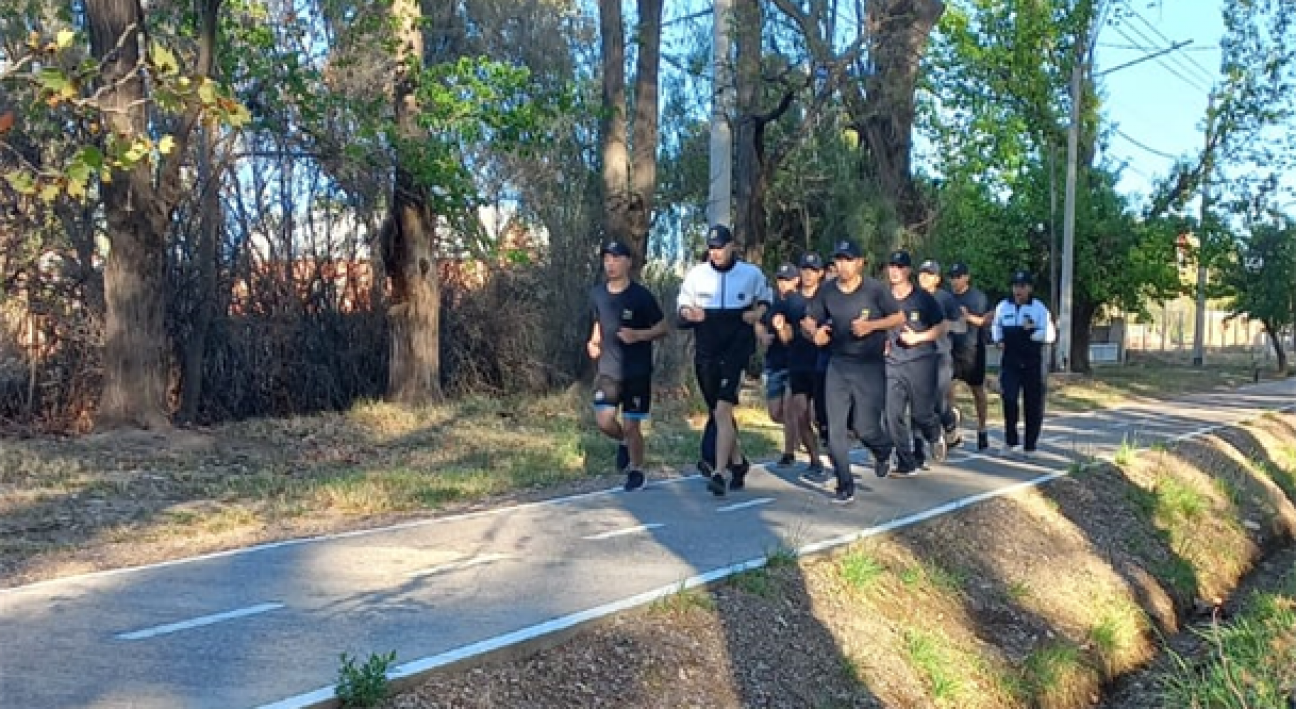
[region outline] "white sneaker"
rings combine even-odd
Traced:
[[[1011,457],[1016,458],[1021,457],[1021,446],[1003,446],[1001,449],[1001,454],[1007,457]]]

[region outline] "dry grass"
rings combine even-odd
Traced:
[[[281,538],[374,525],[400,518],[615,484],[613,445],[596,431],[584,391],[571,391],[525,402],[473,397],[415,411],[379,402],[364,402],[345,412],[305,417],[251,420],[210,429],[176,431],[164,436],[144,433],[74,438],[9,438],[0,449],[0,586],[64,574],[150,561]],[[655,418],[647,425],[649,473],[671,477],[695,460],[701,417],[693,414],[694,403],[665,393],[655,405]],[[740,409],[744,445],[753,456],[767,456],[782,440],[759,408]]]

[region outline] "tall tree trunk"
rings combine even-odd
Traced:
[[[1077,298],[1073,306],[1074,316],[1069,324],[1071,328],[1071,359],[1069,371],[1077,373],[1088,373],[1092,371],[1089,355],[1090,347],[1090,332],[1093,319],[1097,311],[1097,305],[1083,298]],[[1062,322],[1059,326],[1064,326],[1068,323]]]
[[[659,139],[659,67],[663,0],[638,0],[639,25],[634,104],[635,112],[632,134],[632,166],[630,211],[628,217],[630,229],[628,236],[629,244],[638,256],[636,263],[641,265],[647,253],[647,241],[652,219],[656,186],[657,154]]]
[[[180,407],[176,417],[183,423],[193,423],[197,418],[203,394],[204,365],[209,331],[218,305],[216,270],[220,226],[223,222],[219,190],[220,178],[215,159],[214,128],[206,128],[200,134],[198,150],[198,183],[202,192],[200,202],[200,230],[193,261],[196,265],[198,290],[192,330],[189,338],[184,344],[181,371]]]
[[[1288,370],[1287,367],[1287,354],[1283,346],[1279,329],[1274,322],[1266,319],[1261,320],[1265,333],[1268,337],[1276,355],[1276,371],[1280,374],[1286,374]]]
[[[440,289],[435,244],[435,220],[430,207],[427,188],[410,169],[404,153],[415,150],[424,133],[417,124],[419,109],[417,91],[420,70],[423,65],[423,37],[417,0],[394,0],[391,11],[397,27],[396,69],[393,90],[398,138],[397,161],[390,212],[381,232],[385,269],[391,280],[391,296],[388,314],[390,329],[389,368],[387,394],[391,401],[409,405],[422,405],[441,400],[439,336]]]
[[[635,81],[635,112],[632,130],[627,126],[626,113],[625,41],[620,0],[600,0],[601,58],[603,69],[602,94],[604,116],[601,123],[603,211],[605,237],[626,242],[636,253],[636,270],[643,265],[652,216],[653,200],[656,187],[656,155],[658,140],[658,102],[662,0],[638,0],[639,40]],[[627,135],[633,135],[633,153],[628,143]]]
[[[736,207],[734,225],[735,238],[743,248],[748,260],[759,265],[762,261],[766,232],[764,199],[765,183],[764,164],[763,125],[758,120],[761,79],[761,36],[762,10],[759,2],[740,2],[735,13],[736,70],[735,75],[737,109],[739,116],[736,138],[736,163],[734,173]]]
[[[944,11],[944,4],[939,0],[875,0],[867,4],[868,59],[871,71],[864,80],[865,96],[862,105],[863,115],[853,115],[866,158],[864,164],[865,176],[874,180],[905,230],[919,240],[928,230],[934,215],[916,186],[911,171],[912,132],[915,113],[914,96],[921,62],[932,30]]]
[[[167,392],[169,347],[165,322],[166,241],[172,213],[182,193],[180,164],[200,108],[195,104],[187,110],[174,134],[174,150],[162,160],[155,183],[150,162],[142,161],[126,171],[115,171],[112,180],[101,186],[109,244],[104,283],[106,314],[103,387],[95,425],[101,429],[132,427],[156,429],[169,427]],[[108,134],[134,138],[147,136],[146,91],[140,70],[140,41],[144,28],[144,14],[138,0],[90,0],[85,4],[93,55],[100,61],[100,105]],[[204,0],[197,75],[210,75],[215,47],[215,24],[220,0]]]

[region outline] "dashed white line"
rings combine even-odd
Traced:
[[[725,513],[759,506],[769,504],[773,502],[775,498],[758,498],[746,502],[720,507],[715,510],[718,512]]]
[[[492,563],[510,558],[509,556],[500,554],[487,554],[480,556],[456,561],[414,571],[406,575],[411,578],[420,578],[469,568]]]
[[[659,528],[666,526],[662,523],[648,523],[642,525],[600,533],[583,537],[586,540],[603,540],[628,535]]]
[[[275,610],[285,606],[281,603],[264,603],[253,606],[200,617],[178,622],[116,635],[115,639],[127,641],[141,640],[172,633]]]

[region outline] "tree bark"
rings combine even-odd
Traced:
[[[885,199],[890,203],[902,227],[915,238],[921,239],[930,228],[933,213],[914,182],[911,169],[912,131],[915,113],[914,97],[921,61],[932,30],[944,11],[944,4],[939,0],[877,0],[867,5],[868,58],[871,71],[864,79],[865,93],[861,115],[853,116],[866,159],[864,165],[865,177],[875,180]]]
[[[765,186],[763,124],[758,119],[761,77],[761,36],[762,10],[759,2],[740,2],[736,12],[736,68],[735,77],[737,106],[739,118],[736,136],[736,161],[734,173],[735,193],[734,235],[750,262],[760,264],[763,259],[763,248],[766,238],[766,226],[764,198]]]
[[[197,420],[203,393],[203,381],[208,334],[215,314],[218,300],[216,289],[217,248],[223,216],[220,204],[219,173],[215,163],[213,129],[208,128],[201,134],[198,151],[198,182],[202,190],[200,211],[201,221],[198,241],[194,256],[197,273],[198,292],[192,330],[188,339],[184,344],[181,374],[180,406],[177,417],[182,423],[193,423]]]
[[[603,211],[605,237],[626,242],[635,252],[636,271],[642,267],[646,253],[656,186],[656,155],[659,134],[658,111],[662,0],[638,0],[639,25],[635,85],[635,111],[632,128],[627,125],[626,114],[625,40],[623,32],[623,17],[619,0],[600,0],[601,58],[603,69],[602,94],[604,116],[601,123]],[[628,144],[627,135],[633,136],[633,144]]]
[[[1283,346],[1279,329],[1274,322],[1266,319],[1261,320],[1265,333],[1269,339],[1276,355],[1276,371],[1280,374],[1286,375],[1288,369],[1287,354]]]
[[[1097,311],[1097,305],[1082,299],[1077,298],[1074,307],[1074,317],[1069,324],[1071,328],[1071,353],[1070,372],[1089,374],[1092,370],[1089,357],[1090,331],[1093,318]]]
[[[115,170],[110,181],[101,186],[109,244],[104,283],[106,313],[103,387],[95,424],[100,430],[131,427],[161,429],[169,428],[168,378],[169,350],[166,326],[165,274],[167,237],[172,213],[182,193],[180,165],[200,109],[195,103],[187,110],[173,136],[175,146],[158,167],[156,182],[149,161],[141,161],[127,171]],[[107,133],[134,138],[147,135],[146,91],[140,69],[140,41],[144,28],[144,15],[139,0],[90,0],[85,4],[93,55],[100,61],[100,106]],[[203,0],[198,76],[210,76],[215,50],[215,24],[220,0]]]
[[[408,405],[423,405],[441,400],[439,335],[440,293],[435,244],[435,221],[426,187],[410,169],[402,153],[415,149],[423,133],[417,123],[419,110],[417,90],[423,54],[423,35],[419,23],[421,17],[417,0],[394,0],[391,11],[397,26],[396,70],[393,87],[398,138],[397,160],[390,211],[380,235],[386,272],[392,283],[388,318],[390,329],[388,385],[388,400]]]

